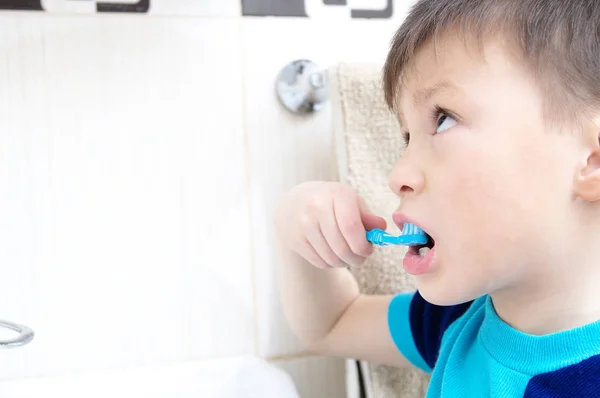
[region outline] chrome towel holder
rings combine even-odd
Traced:
[[[307,114],[316,112],[324,108],[329,98],[329,85],[327,72],[317,66],[314,62],[304,59],[298,59],[287,64],[280,71],[276,81],[276,93],[281,104],[290,111],[297,114]]]

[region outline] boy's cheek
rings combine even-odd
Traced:
[[[440,173],[432,183],[431,198],[434,203],[433,216],[438,219],[434,221],[442,236],[445,241],[452,245],[460,244],[463,239],[460,235],[469,235],[471,230],[476,230],[480,227],[482,216],[493,206],[492,199],[488,194],[488,189],[485,185],[485,181],[474,169],[470,171],[463,168],[447,168],[444,173]]]
[[[477,163],[472,165],[458,164],[450,165],[432,181],[437,188],[432,187],[432,196],[436,203],[440,213],[452,223],[459,224],[470,229],[479,228],[486,223],[496,223],[502,220],[508,221],[514,218],[514,205],[521,199],[510,186],[510,181],[506,181],[511,172],[499,164],[491,163],[489,158],[485,164],[483,159],[472,160],[480,162],[478,168]]]

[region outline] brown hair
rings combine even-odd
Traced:
[[[567,115],[600,105],[600,0],[420,0],[413,8],[402,25],[394,36],[383,71],[383,86],[388,106],[395,111],[399,87],[402,83],[406,69],[415,53],[421,46],[430,41],[436,42],[439,36],[451,30],[459,32],[465,39],[473,39],[480,44],[492,34],[503,34],[512,46],[543,92],[549,99],[548,104],[553,115],[557,112]]]

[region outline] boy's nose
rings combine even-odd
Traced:
[[[405,161],[402,160],[397,163],[388,179],[388,184],[391,190],[398,196],[402,198],[410,194],[418,194],[423,190],[424,184],[424,175],[413,166],[408,165]]]

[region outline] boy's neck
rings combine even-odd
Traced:
[[[589,257],[578,264],[575,259],[566,267],[553,268],[554,273],[548,269],[541,275],[535,275],[529,278],[530,282],[495,292],[491,294],[494,307],[500,318],[514,328],[525,333],[535,335],[544,335],[575,328],[600,320],[600,254],[593,262]]]

